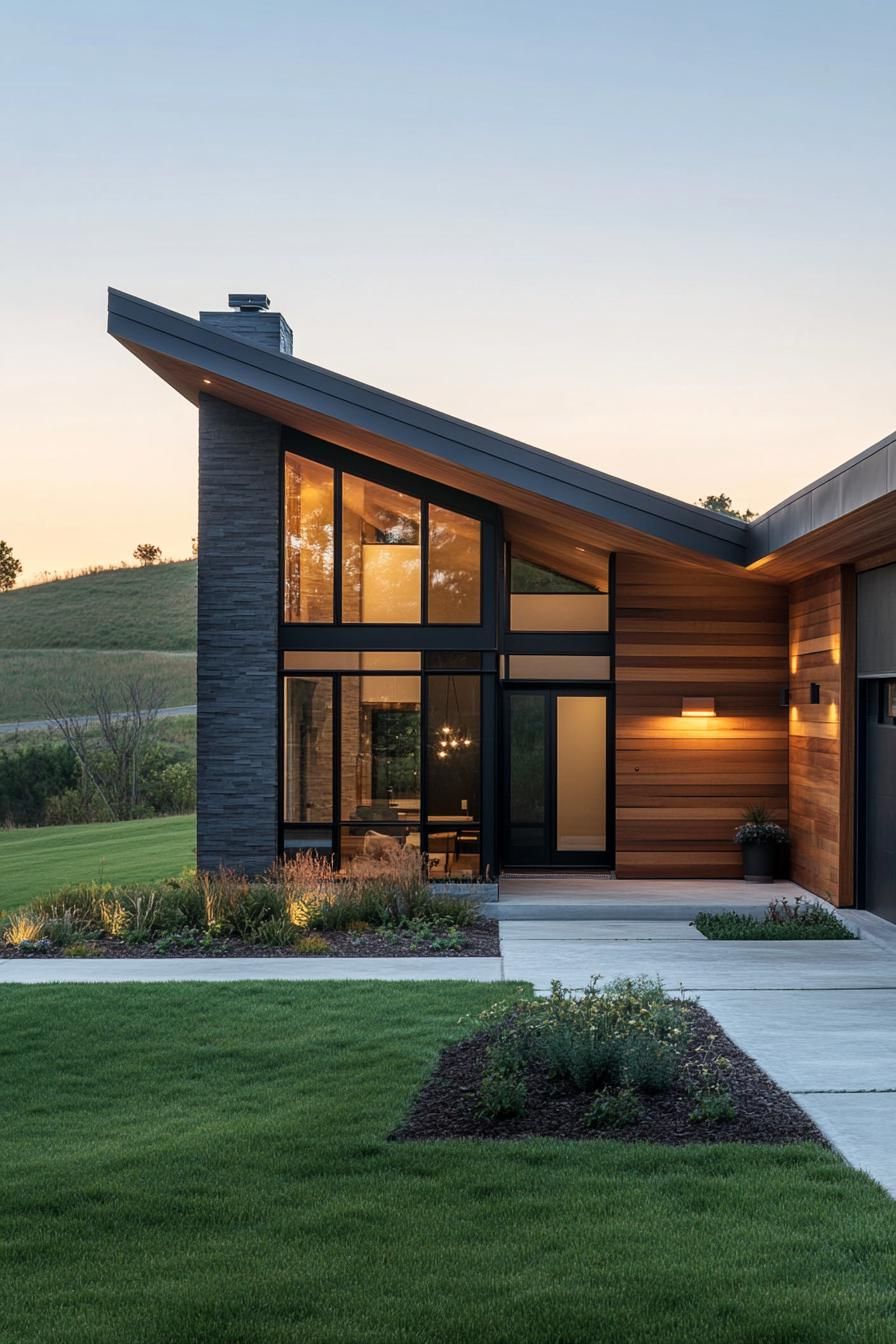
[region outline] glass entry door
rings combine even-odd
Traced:
[[[503,862],[508,867],[603,867],[610,862],[608,788],[608,703],[606,691],[549,686],[505,688],[504,748],[506,757]]]

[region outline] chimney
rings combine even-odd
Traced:
[[[270,300],[266,294],[232,293],[228,295],[229,312],[199,312],[199,322],[224,334],[273,352],[293,355],[293,335],[292,330],[281,313],[269,313]]]

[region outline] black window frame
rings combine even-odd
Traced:
[[[279,574],[278,587],[280,647],[294,649],[422,650],[436,648],[470,649],[495,647],[497,630],[497,580],[501,516],[499,508],[487,501],[286,427],[281,436],[279,495]],[[415,498],[420,501],[420,622],[396,624],[343,622],[343,476],[347,474]],[[332,622],[285,622],[285,465],[287,453],[307,458],[334,471],[334,582]],[[429,504],[475,519],[480,525],[480,566],[479,621],[451,624],[429,622]]]
[[[497,678],[494,669],[488,669],[483,657],[479,669],[409,669],[405,671],[373,670],[319,669],[309,672],[283,668],[283,650],[279,660],[280,729],[278,739],[279,853],[285,853],[287,834],[329,832],[331,839],[330,853],[337,871],[342,865],[342,833],[352,820],[342,818],[342,678],[347,677],[386,677],[396,675],[420,677],[420,816],[418,826],[423,851],[431,832],[445,832],[446,824],[429,821],[429,787],[427,761],[427,728],[430,705],[429,681],[433,677],[477,678],[480,696],[479,719],[479,819],[474,823],[460,825],[455,829],[479,833],[481,870],[492,867],[497,823],[492,802],[496,774]],[[331,821],[289,822],[284,820],[285,784],[285,726],[284,722],[285,684],[288,679],[310,677],[329,677],[332,685],[332,787]],[[380,827],[385,834],[414,828],[406,823],[384,823]]]

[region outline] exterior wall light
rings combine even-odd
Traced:
[[[790,704],[790,687],[782,687],[779,692],[779,699],[778,703],[780,708],[789,708]]]
[[[812,682],[810,685],[810,704],[820,704],[820,684],[816,682]]]
[[[681,708],[681,716],[707,718],[716,716],[715,697],[682,697]]]

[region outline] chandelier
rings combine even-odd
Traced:
[[[472,739],[467,731],[462,725],[462,717],[454,676],[448,676],[446,683],[445,707],[443,724],[436,734],[436,756],[440,759],[447,759],[452,753],[471,747]],[[452,715],[452,697],[454,714]]]

